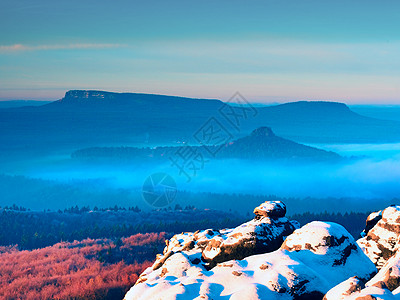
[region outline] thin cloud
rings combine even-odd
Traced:
[[[26,45],[22,44],[6,45],[0,45],[0,52],[8,52],[29,51],[52,50],[63,50],[84,49],[97,49],[116,48],[124,46],[120,44],[109,44],[105,43],[101,44],[89,43],[76,43],[78,44],[54,45]]]

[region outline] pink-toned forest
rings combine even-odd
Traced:
[[[150,266],[152,257],[148,254],[158,251],[163,247],[166,237],[166,233],[148,233],[138,234],[113,241],[109,239],[88,239],[72,242],[61,242],[49,247],[29,251],[27,250],[21,251],[16,247],[0,247],[0,299],[118,299],[122,299],[123,295],[136,281],[140,273],[146,268]]]

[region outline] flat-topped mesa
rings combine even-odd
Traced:
[[[63,99],[63,101],[75,100],[80,99],[78,100],[83,100],[88,99],[86,100],[105,99],[114,99],[115,97],[114,93],[108,92],[89,90],[71,90],[66,92],[65,96]]]
[[[290,108],[296,111],[307,111],[310,113],[321,113],[321,111],[326,111],[330,113],[339,113],[343,112],[347,113],[351,112],[350,108],[344,103],[340,102],[328,101],[298,101],[296,102],[292,102],[278,105],[282,108]]]

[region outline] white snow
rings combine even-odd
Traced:
[[[125,296],[125,300],[156,299],[223,299],[278,300],[293,299],[297,297],[310,298],[321,298],[325,295],[324,300],[348,300],[369,299],[386,300],[395,299],[400,300],[400,250],[400,206],[393,206],[369,215],[367,221],[379,220],[373,228],[362,238],[355,242],[353,237],[341,225],[327,222],[312,222],[296,230],[286,238],[279,249],[275,251],[256,255],[246,254],[242,260],[226,260],[227,251],[242,251],[246,248],[234,248],[247,243],[262,242],[280,241],[288,225],[291,231],[300,225],[295,221],[289,221],[284,216],[286,208],[282,202],[273,201],[262,204],[255,209],[256,218],[233,229],[215,230],[206,230],[193,233],[184,233],[174,236],[167,244],[163,255],[159,255],[154,265],[143,272],[137,283]],[[204,261],[214,259],[213,264]]]
[[[355,243],[353,237],[349,234],[345,228],[338,224],[327,222],[322,222],[316,221],[309,223],[297,230],[285,240],[286,247],[293,248],[307,249],[311,247],[313,252],[317,254],[327,254],[328,251],[334,248],[327,244],[328,242],[325,237],[329,236],[333,236],[339,239],[343,237],[346,238],[345,246],[347,246],[351,243]]]
[[[282,249],[269,253],[250,256],[242,260],[224,262],[219,264],[209,271],[205,270],[201,264],[195,265],[190,262],[191,258],[188,254],[177,253],[168,258],[162,267],[147,274],[147,280],[134,286],[125,296],[125,300],[142,299],[177,299],[179,294],[179,299],[224,299],[229,296],[233,299],[293,299],[289,291],[303,285],[305,290],[309,292],[315,291],[323,294],[336,285],[357,273],[358,276],[366,278],[376,269],[372,262],[362,253],[361,249],[357,247],[349,233],[341,225],[330,223],[312,222],[289,236],[286,245],[304,245],[300,251],[291,251]],[[335,265],[335,261],[341,257],[339,252],[335,250],[335,245],[329,249],[325,246],[327,237],[332,240],[345,237],[345,245],[353,244],[355,248],[350,254],[345,263],[341,265]],[[311,239],[311,246],[316,247],[315,251],[306,249],[305,244],[308,239]],[[161,275],[163,268],[168,269],[165,274]],[[346,246],[340,244],[336,248],[340,249]]]

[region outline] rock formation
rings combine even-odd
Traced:
[[[362,232],[366,235],[357,242],[367,255],[376,265],[379,268],[383,267],[390,257],[391,257],[395,254],[400,232],[400,206],[391,206],[382,211],[370,214],[370,215],[367,219],[366,229]]]
[[[400,206],[392,206],[380,211],[372,213],[368,216],[365,229],[362,233],[362,238],[356,241],[365,253],[376,266],[379,272],[368,281],[353,277],[332,288],[325,296],[325,300],[342,299],[346,300],[355,299],[364,300],[373,299],[400,299],[400,246],[398,242],[400,230]]]
[[[233,229],[215,230],[207,230],[176,235],[168,241],[163,254],[158,256],[154,264],[142,274],[136,284],[125,296],[125,300],[140,299],[265,299],[271,300],[278,299],[322,299],[326,293],[326,299],[333,299],[331,295],[341,293],[350,295],[353,291],[349,286],[356,284],[354,291],[363,291],[367,293],[385,293],[394,297],[384,283],[365,288],[364,282],[368,282],[377,272],[375,265],[363,252],[354,239],[340,224],[322,222],[312,222],[298,229],[298,222],[290,221],[285,217],[286,209],[283,202],[264,202],[254,210],[255,218]],[[358,276],[350,283],[346,282],[353,276]]]

